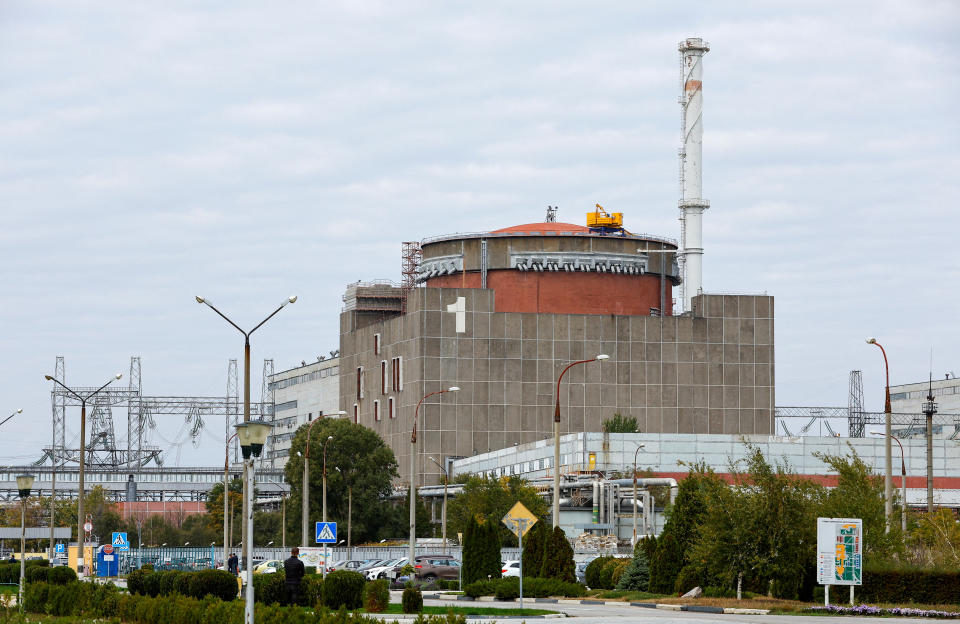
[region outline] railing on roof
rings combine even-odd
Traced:
[[[508,232],[479,232],[457,233],[428,237],[421,240],[421,246],[427,244],[449,240],[457,240],[467,238],[495,238],[524,236],[557,237],[584,237],[615,238],[627,238],[652,241],[678,246],[678,241],[671,238],[645,233],[635,233],[625,231],[625,236],[615,235],[604,236],[595,232],[571,231],[533,231],[529,232],[519,231],[510,231]]]

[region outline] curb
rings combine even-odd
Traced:
[[[687,605],[681,606],[681,611],[697,612],[708,613],[724,613],[724,609],[720,607],[709,606]]]
[[[722,613],[728,614],[751,615],[765,615],[769,614],[769,610],[765,609],[736,608],[735,608],[724,608]]]
[[[566,614],[560,613],[554,614],[521,616],[519,615],[464,615],[465,619],[470,620],[509,620],[550,619],[567,618]],[[402,621],[412,621],[420,617],[420,614],[367,614],[379,619],[391,621],[397,620]]]

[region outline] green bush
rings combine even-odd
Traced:
[[[322,575],[318,574],[308,574],[303,577],[300,586],[300,605],[307,606],[313,607],[322,601],[324,580]]]
[[[418,588],[409,587],[404,590],[402,596],[402,609],[403,613],[421,613],[423,609],[423,602],[422,593]]]
[[[25,581],[29,583],[44,582],[48,582],[48,575],[50,568],[38,566],[33,566],[25,568]]]
[[[353,571],[343,570],[337,570],[327,575],[323,585],[323,604],[331,609],[338,609],[343,606],[350,610],[360,608],[363,602],[362,597],[363,589],[366,582],[362,574]]]
[[[494,595],[497,581],[484,579],[486,580],[478,580],[465,586],[463,590],[465,595],[475,598],[488,595]]]
[[[47,577],[47,581],[52,584],[61,585],[67,584],[78,579],[76,572],[71,568],[67,566],[59,566],[57,567],[50,568]]]
[[[140,569],[142,570],[149,571],[153,571],[154,569],[154,565],[150,563],[146,563],[141,565]]]
[[[519,577],[506,577],[496,582],[495,592],[494,595],[497,600],[502,601],[508,601],[516,599],[519,595]]]
[[[957,600],[960,595],[960,570],[931,570],[927,569],[874,567],[863,569],[863,584],[859,589],[859,597],[863,602],[946,604],[957,604]]]
[[[127,577],[127,586],[129,593],[137,595],[143,595],[147,594],[145,587],[145,581],[149,573],[142,568],[141,569],[131,571]]]
[[[594,589],[613,589],[614,585],[612,579],[614,569],[619,565],[620,560],[614,557],[610,557],[603,565],[600,569],[597,575],[597,587]]]
[[[645,549],[638,545],[633,558],[624,570],[618,582],[615,586],[617,590],[648,591],[649,585],[649,565]]]
[[[154,572],[152,571],[145,574],[143,578],[143,591],[145,595],[153,597],[161,596],[161,586],[162,572]]]
[[[586,585],[592,589],[603,589],[600,583],[600,572],[607,563],[614,559],[613,557],[606,556],[602,556],[596,558],[587,565],[584,572]]]
[[[174,592],[183,596],[198,597],[203,597],[201,596],[195,596],[191,591],[191,582],[195,577],[195,573],[183,572],[179,572],[173,579],[171,584]]]
[[[224,601],[231,601],[237,597],[238,587],[235,577],[230,573],[222,570],[207,569],[194,572],[189,574],[189,596],[196,598],[202,598],[209,595]]]
[[[727,587],[720,587],[712,586],[703,588],[703,597],[720,598],[732,598],[736,597],[736,593],[734,589]]]
[[[270,574],[257,574],[253,575],[254,585],[254,594],[256,602],[267,604],[284,604],[285,598],[285,575],[277,573]],[[237,587],[236,582],[234,582],[234,587]]]
[[[632,559],[619,559],[613,567],[611,577],[611,589],[616,588],[626,568],[632,563]]]
[[[363,604],[366,611],[372,613],[379,613],[386,610],[390,602],[389,585],[389,581],[384,579],[369,582],[364,586],[363,593]]]
[[[183,575],[183,572],[175,570],[155,572],[153,573],[159,576],[159,590],[161,595],[169,595],[176,592],[177,594],[177,582],[179,577]]]

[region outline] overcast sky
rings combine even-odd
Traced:
[[[66,356],[67,382],[96,386],[141,355],[145,394],[216,396],[225,393],[227,360],[242,356],[242,336],[192,298],[202,293],[243,326],[252,326],[293,292],[301,297],[253,336],[255,400],[264,356],[282,370],[338,347],[337,319],[345,284],[358,280],[400,279],[400,242],[448,233],[478,231],[543,220],[546,204],[560,206],[559,220],[582,224],[594,202],[624,214],[628,230],[678,238],[679,40],[700,35],[712,45],[704,61],[704,195],[712,203],[704,218],[704,286],[707,291],[767,292],[776,298],[777,405],[846,405],[849,370],[862,368],[868,409],[882,410],[883,361],[863,337],[876,334],[889,351],[893,384],[926,379],[933,347],[933,376],[960,369],[958,239],[960,186],[957,115],[960,8],[953,1],[752,3],[530,2],[50,2],[5,0],[0,6],[0,242],[2,249],[0,403],[5,415],[22,406],[25,412],[4,426],[0,462],[25,463],[51,442],[49,382],[57,354]],[[213,422],[199,449],[180,444],[180,464],[217,463],[224,424]],[[166,416],[153,439],[176,464],[183,420]],[[78,432],[79,410],[70,411],[68,441]],[[117,418],[118,439],[126,438],[125,421]]]

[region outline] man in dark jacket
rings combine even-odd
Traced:
[[[284,570],[286,577],[286,582],[285,586],[286,592],[286,601],[288,605],[295,605],[299,602],[300,587],[300,583],[305,573],[305,567],[303,563],[299,558],[299,549],[295,546],[291,551],[291,555],[288,559],[284,561]]]
[[[228,571],[237,577],[239,570],[238,562],[238,558],[235,553],[231,553],[228,559],[227,566]]]

